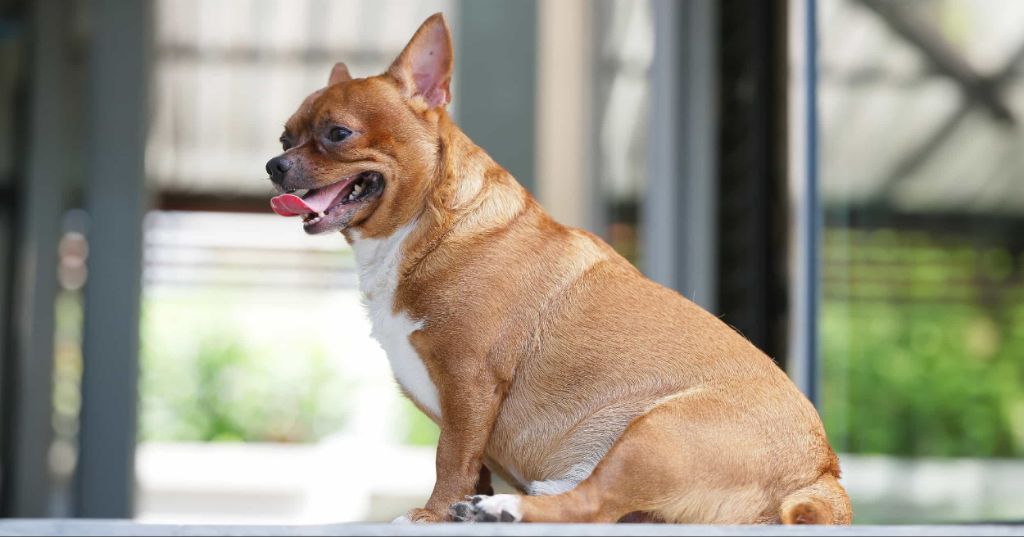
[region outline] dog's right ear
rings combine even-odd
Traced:
[[[333,67],[328,82],[328,86],[334,85],[334,84],[348,81],[352,79],[347,67],[344,63],[338,62]]]
[[[390,67],[387,73],[398,81],[406,97],[411,98],[419,95],[432,107],[443,106],[450,102],[450,84],[453,62],[453,51],[451,34],[443,15],[437,12],[427,19],[420,27],[402,52]]]

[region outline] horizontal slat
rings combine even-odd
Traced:
[[[338,234],[312,237],[305,235],[297,219],[286,219],[273,215],[156,211],[146,219],[144,280],[147,286],[208,286],[234,288],[245,287],[269,287],[299,289],[354,288],[357,284],[354,259],[350,248]]]

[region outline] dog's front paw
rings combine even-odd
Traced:
[[[431,523],[444,521],[444,517],[426,509],[419,508],[411,510],[405,515],[399,517],[393,520],[391,524],[408,524]]]
[[[478,495],[467,497],[467,501],[455,503],[449,509],[449,515],[454,522],[519,522],[523,519],[520,504],[521,500],[517,495],[501,494],[502,495],[486,496]]]
[[[449,516],[453,522],[475,522],[474,510],[472,504],[467,501],[453,503],[449,508]]]

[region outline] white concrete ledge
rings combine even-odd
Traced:
[[[284,536],[382,536],[386,535],[409,536],[544,536],[567,535],[592,536],[718,536],[730,535],[751,536],[807,536],[816,535],[839,536],[1024,536],[1024,525],[948,526],[873,526],[827,527],[731,526],[701,526],[634,524],[607,525],[603,524],[450,524],[424,525],[348,524],[308,526],[174,525],[140,524],[127,521],[51,520],[0,520],[0,536]]]

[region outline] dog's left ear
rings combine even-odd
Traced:
[[[453,52],[451,34],[443,15],[438,12],[427,19],[420,27],[402,52],[387,71],[399,82],[407,98],[421,95],[430,107],[444,106],[449,103],[451,98],[449,87],[451,78],[453,61]]]
[[[334,85],[334,84],[348,81],[352,79],[347,67],[344,63],[338,62],[333,67],[328,80],[328,86]]]

